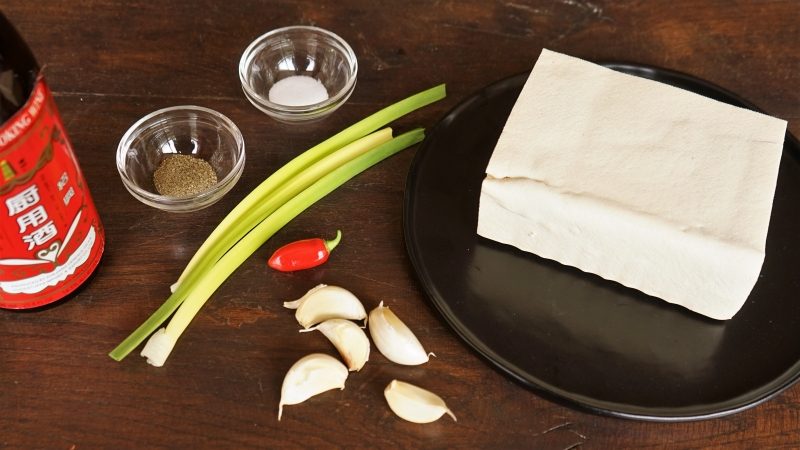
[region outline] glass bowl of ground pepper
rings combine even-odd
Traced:
[[[187,212],[199,210],[216,202],[235,185],[242,173],[245,161],[245,147],[242,134],[233,122],[225,116],[213,110],[197,106],[177,106],[159,110],[147,115],[132,125],[122,138],[118,146],[116,158],[117,167],[124,185],[133,196],[147,205],[171,212]]]
[[[345,103],[355,89],[358,69],[357,59],[350,45],[338,35],[321,28],[310,26],[291,26],[273,30],[259,37],[248,46],[241,57],[238,71],[243,90],[249,101],[259,109],[279,121],[293,123],[319,119],[331,113]]]

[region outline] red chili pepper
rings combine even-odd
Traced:
[[[327,241],[319,238],[307,239],[293,242],[283,246],[274,252],[268,261],[269,267],[282,272],[288,272],[312,268],[320,265],[327,261],[332,250],[339,244],[342,235],[340,230],[337,230],[337,234],[334,239]]]

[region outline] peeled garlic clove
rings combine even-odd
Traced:
[[[381,302],[378,307],[370,312],[368,323],[370,335],[379,351],[388,359],[393,362],[404,365],[418,365],[429,361],[429,356],[411,330],[387,307]]]
[[[311,326],[329,319],[338,318],[354,320],[364,320],[367,316],[366,311],[357,297],[347,290],[340,287],[321,284],[307,292],[302,298],[292,302],[285,302],[284,307],[296,310],[295,317],[303,328],[307,329]]]
[[[394,413],[405,420],[416,423],[429,423],[438,420],[442,415],[446,413],[452,417],[454,421],[457,421],[456,417],[441,398],[434,393],[405,382],[394,380],[384,389],[384,394],[388,404]]]
[[[303,331],[309,331],[318,330],[332,342],[343,358],[350,371],[359,371],[364,365],[368,361],[370,349],[370,342],[362,328],[357,325],[353,322],[343,319],[329,319],[316,326]]]
[[[281,398],[279,404],[278,420],[281,419],[283,406],[299,404],[313,396],[335,388],[344,389],[346,380],[349,373],[347,369],[340,361],[333,357],[325,354],[315,353],[304,357],[297,361],[289,370],[284,379],[281,391]]]

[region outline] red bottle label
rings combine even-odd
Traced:
[[[99,262],[104,246],[103,228],[84,179],[66,135],[51,94],[41,76],[26,103],[19,111],[0,127],[0,307],[16,309],[33,308],[59,300],[73,291],[87,279]]]

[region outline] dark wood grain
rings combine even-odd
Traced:
[[[404,181],[414,150],[406,151],[353,180],[289,224],[252,257],[218,290],[192,324],[164,368],[152,368],[135,355],[118,364],[105,355],[167,297],[169,286],[198,245],[236,201],[292,156],[383,105],[440,82],[448,83],[449,98],[397,123],[399,130],[418,124],[430,126],[453,105],[488,82],[530,69],[542,46],[598,61],[631,61],[665,67],[702,77],[741,95],[771,114],[790,120],[790,131],[800,134],[800,16],[796,1],[585,1],[581,0],[488,2],[483,0],[383,2],[368,1],[252,0],[80,1],[6,0],[1,7],[42,61],[104,223],[108,242],[103,262],[90,283],[69,301],[34,313],[0,311],[0,448],[186,448],[357,447],[643,448],[674,447],[790,448],[800,446],[800,388],[796,387],[753,409],[721,419],[675,424],[637,422],[598,416],[556,404],[516,385],[489,366],[460,342],[424,299],[404,252],[401,217]],[[240,183],[219,203],[195,214],[173,215],[139,204],[124,189],[114,168],[115,145],[131,123],[156,108],[189,103],[213,108],[231,117],[242,130],[247,144],[247,165]],[[299,334],[291,313],[280,306],[320,282],[348,287],[371,309],[382,299],[413,327],[419,338],[438,357],[422,367],[394,366],[375,351],[363,371],[351,375],[344,391],[331,392],[285,410],[283,422],[276,419],[282,376],[294,361],[311,352],[336,352],[320,333]],[[350,101],[327,121],[291,127],[274,122],[251,106],[242,96],[236,70],[240,53],[253,38],[271,29],[291,24],[314,24],[335,31],[351,43],[360,61],[359,83]],[[398,420],[386,405],[381,391],[393,377],[415,382],[440,394],[459,417],[457,424],[446,418],[425,427]],[[290,276],[266,270],[265,258],[281,244],[299,238],[331,233],[342,227],[346,239],[326,266]]]

